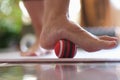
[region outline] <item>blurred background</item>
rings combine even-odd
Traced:
[[[25,9],[24,5],[23,5],[22,1],[18,0],[0,0],[0,49],[1,53],[3,51],[16,50],[20,50],[20,42],[24,36],[25,35],[29,33],[35,34],[33,32],[33,31],[30,18],[26,10]]]
[[[18,3],[20,1],[16,0],[0,0],[0,49],[2,49],[10,47],[19,47],[15,44],[19,44],[18,43],[20,39],[21,35],[20,35],[23,23],[22,24],[21,15],[22,14],[19,8]]]
[[[120,0],[75,0],[71,0],[70,3],[69,13],[70,17],[71,20],[79,24],[84,28],[90,32],[94,34],[99,36],[100,35],[118,36],[119,38],[120,30],[119,32],[120,20]],[[20,50],[27,51],[28,48],[34,43],[36,38],[35,39],[34,30],[29,15],[22,1],[20,0],[0,0],[0,52],[4,51],[15,50]]]

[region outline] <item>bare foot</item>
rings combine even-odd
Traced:
[[[50,17],[46,19],[44,19],[43,23],[43,27],[40,38],[40,43],[43,48],[49,49],[53,49],[57,41],[61,39],[66,39],[71,41],[83,49],[89,52],[92,52],[97,51],[103,49],[109,49],[113,48],[117,46],[117,38],[115,37],[103,36],[97,37],[84,30],[83,28],[76,24],[75,24],[67,19],[65,16],[60,16],[53,18],[54,17],[50,18]]]
[[[21,52],[21,56],[40,56],[45,55],[50,53],[50,51],[43,49],[40,47],[39,41],[36,41],[28,50],[27,52]]]

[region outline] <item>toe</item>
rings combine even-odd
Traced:
[[[103,49],[108,49],[115,48],[117,46],[117,42],[115,41],[107,41],[101,40],[100,45],[101,45],[100,48]]]
[[[118,41],[118,38],[116,37],[104,36],[99,36],[99,39],[103,40],[114,41]]]

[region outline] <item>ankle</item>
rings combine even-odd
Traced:
[[[67,15],[65,14],[60,14],[48,13],[50,14],[47,13],[45,14],[44,15],[42,21],[43,26],[47,24],[49,24],[59,21],[63,21],[67,19]]]

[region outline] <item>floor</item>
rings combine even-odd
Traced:
[[[9,74],[8,76],[5,75],[9,73],[4,71],[0,74],[4,75],[0,77],[0,80],[6,79],[7,80],[9,75],[9,77],[11,77],[15,76],[17,77],[13,77],[16,79],[17,78],[17,80],[81,80],[79,79],[84,80],[120,80],[120,64],[112,63],[90,63],[92,64],[86,63],[81,63],[77,64],[73,63],[69,64],[64,63],[60,64],[58,63],[57,65],[56,63],[52,64],[25,64],[8,64],[4,63],[0,64],[0,66],[1,70],[4,67],[9,66],[12,68],[10,73],[14,73],[15,75]],[[99,59],[120,59],[120,46],[119,46],[115,48],[110,50],[103,50],[96,52],[89,53],[84,51],[80,49],[78,49],[76,56],[73,58],[90,59],[96,58]],[[58,60],[54,52],[51,54],[42,56],[32,57],[22,57],[20,56],[20,52],[15,50],[5,50],[1,52],[0,53],[0,60],[5,59],[7,60],[12,59],[22,59],[20,60],[31,58],[29,59],[33,58],[37,59],[38,58],[56,58]],[[18,79],[18,76],[16,76],[15,70],[17,65],[17,67],[19,67],[24,66],[24,70],[18,71],[23,73],[21,73],[21,74],[25,73],[22,76],[23,79]],[[71,62],[73,61],[71,58]],[[32,73],[35,72],[37,73]],[[6,67],[8,68],[10,67]],[[51,73],[52,71],[52,75]],[[86,76],[87,74],[87,78]]]

